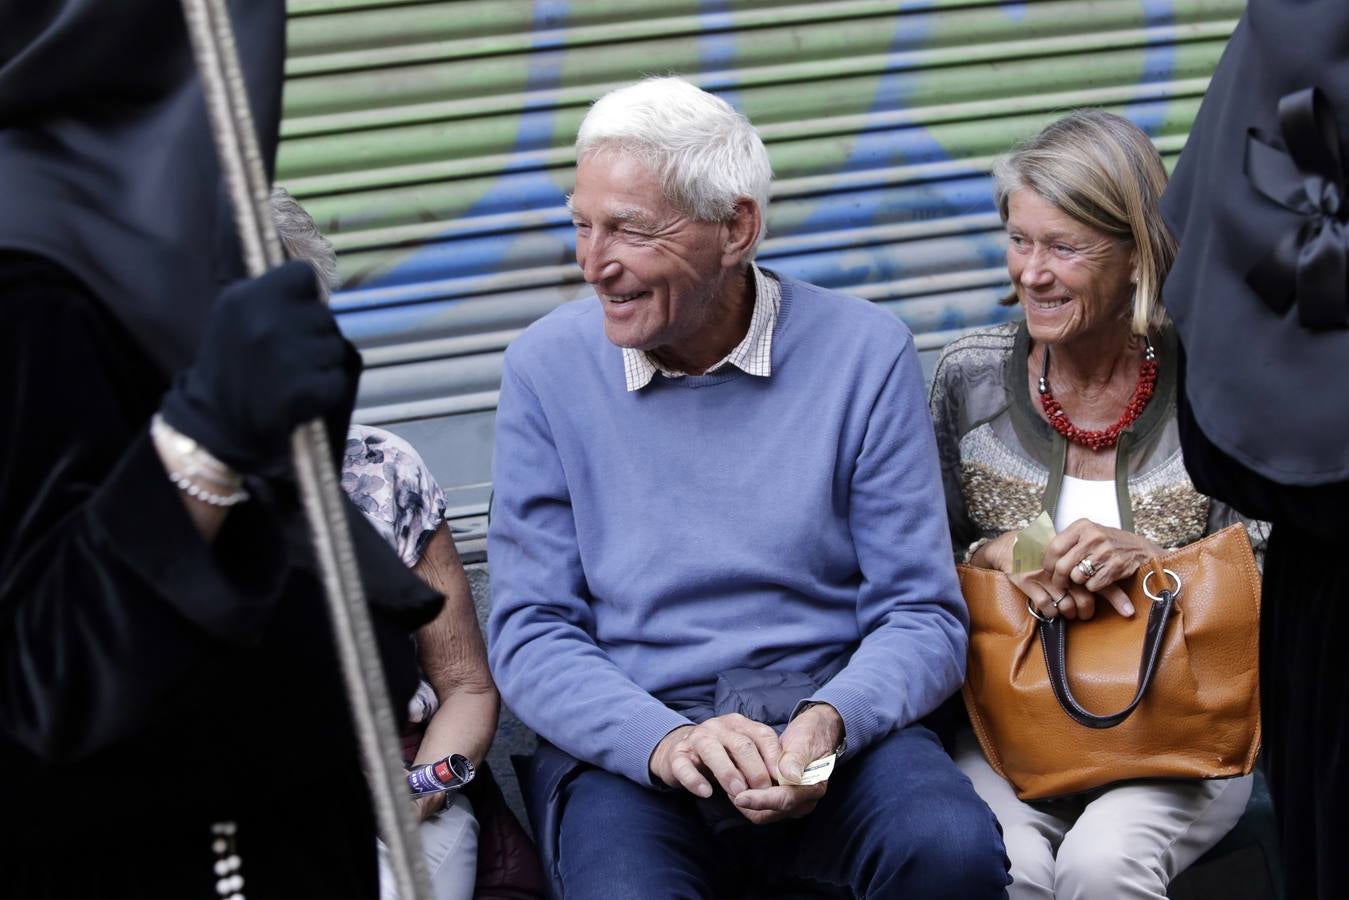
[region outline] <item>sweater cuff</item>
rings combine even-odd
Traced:
[[[629,727],[620,734],[614,752],[618,773],[646,787],[664,788],[665,784],[653,778],[650,769],[650,761],[656,747],[664,737],[677,728],[696,724],[684,716],[657,702],[648,714],[636,716],[630,722]]]
[[[171,484],[147,433],[140,436],[88,505],[90,521],[102,541],[163,600],[190,621],[218,639],[243,644],[251,643],[267,624],[287,572],[284,538],[274,515],[257,499],[232,508],[214,543],[208,544],[198,533],[175,487]]]
[[[865,696],[846,688],[837,688],[827,685],[815,694],[802,700],[793,714],[793,719],[806,703],[827,703],[837,710],[843,721],[846,746],[842,758],[846,759],[854,756],[881,736],[882,727],[873,710],[873,705]]]

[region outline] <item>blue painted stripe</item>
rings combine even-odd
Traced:
[[[512,153],[518,154],[553,146],[557,112],[547,93],[561,87],[565,51],[556,35],[563,33],[569,10],[568,0],[535,0],[533,14],[534,51],[529,54],[526,82],[527,106],[517,119],[518,129]],[[541,197],[550,195],[554,204],[562,204],[565,198],[546,170],[539,170],[533,162],[521,165],[517,171],[508,160],[503,172],[528,171],[507,182],[500,179],[464,214],[469,217],[520,208],[516,197],[523,181],[525,191]],[[414,251],[385,272],[364,279],[370,286],[405,284],[412,280],[455,277],[455,266],[447,266],[443,247],[432,244]],[[499,271],[514,268],[509,256],[514,239],[510,235],[474,242],[469,256],[470,264],[478,271]],[[341,293],[334,297],[334,306],[340,308],[346,300]]]
[[[1140,82],[1170,81],[1175,67],[1175,44],[1168,42],[1151,42],[1144,50],[1143,70],[1140,76]],[[1165,121],[1165,106],[1140,104],[1127,105],[1124,115],[1153,137],[1159,132]],[[1173,28],[1175,24],[1175,12],[1173,0],[1142,0],[1145,24],[1148,28]]]
[[[701,32],[697,40],[699,71],[731,73],[715,88],[705,85],[708,90],[714,91],[734,107],[743,112],[743,102],[735,88],[737,83],[734,74],[736,67],[736,38],[733,31],[735,24],[731,11],[730,0],[701,0],[699,18]]]

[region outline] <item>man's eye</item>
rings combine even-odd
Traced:
[[[1059,243],[1054,245],[1053,248],[1055,252],[1061,255],[1069,255],[1074,253],[1075,249],[1069,245]]]
[[[1022,249],[1027,243],[1023,236],[1017,235],[1009,235],[1009,243],[1017,249]]]

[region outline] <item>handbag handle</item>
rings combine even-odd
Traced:
[[[1086,727],[1101,729],[1114,727],[1125,721],[1138,705],[1153,677],[1165,635],[1165,627],[1181,589],[1181,580],[1173,571],[1162,568],[1158,560],[1153,560],[1143,582],[1143,591],[1152,600],[1144,638],[1136,692],[1132,700],[1124,709],[1109,715],[1097,715],[1085,709],[1073,696],[1067,680],[1066,656],[1067,624],[1061,617],[1040,621],[1038,627],[1040,640],[1045,656],[1051,686],[1060,705],[1073,720]],[[1149,581],[1155,574],[1163,581],[1167,576],[1174,581],[1174,588],[1162,590],[1160,594],[1153,594],[1148,588]]]

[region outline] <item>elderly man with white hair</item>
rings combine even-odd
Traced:
[[[565,305],[532,326],[507,351],[498,413],[489,553],[494,581],[488,657],[507,704],[543,739],[525,774],[531,814],[556,894],[572,898],[717,897],[750,890],[775,895],[809,884],[854,897],[1002,897],[1009,877],[995,819],[928,729],[917,723],[961,685],[966,649],[966,615],[950,559],[940,475],[915,346],[904,325],[874,305],[771,272],[752,263],[763,234],[772,172],[764,145],[748,121],[723,101],[678,78],[654,78],[611,92],[592,106],[578,134],[576,188],[570,199],[578,262],[595,296]]]

